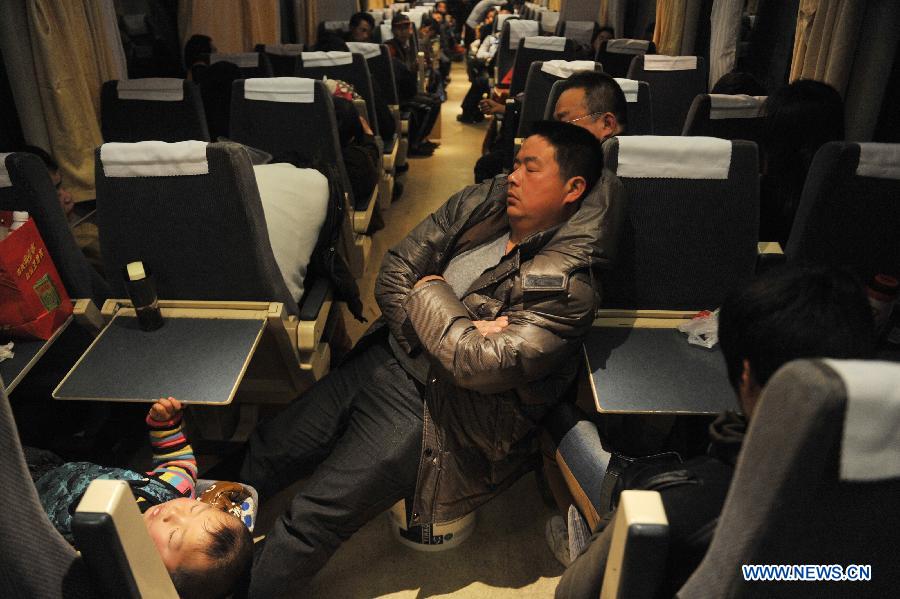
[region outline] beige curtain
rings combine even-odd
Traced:
[[[656,45],[658,54],[671,55],[680,55],[683,35],[685,27],[685,17],[687,0],[657,0],[656,9],[656,20],[653,40]]]
[[[550,0],[547,4],[547,8],[553,11],[560,11],[561,5],[561,0]]]
[[[367,7],[368,10],[387,8],[388,4],[387,0],[368,0]]]
[[[790,76],[791,81],[798,79],[813,79],[825,82],[833,86],[843,95],[846,90],[859,40],[859,35],[865,14],[867,3],[860,0],[801,0],[799,8]]]
[[[210,36],[219,52],[227,53],[251,51],[256,44],[280,44],[280,15],[279,0],[232,0],[225,2],[218,0],[180,0],[178,17],[180,38],[183,45],[193,34],[201,34]]]
[[[123,77],[122,64],[111,41],[117,41],[118,31],[108,32],[109,17],[103,12],[110,8],[95,0],[26,0],[27,18],[38,90],[47,127],[50,149],[60,165],[64,183],[77,200],[95,198],[93,152],[102,142],[99,125],[99,103],[100,87],[104,81]]]

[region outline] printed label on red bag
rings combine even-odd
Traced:
[[[45,308],[49,313],[58,308],[61,304],[60,296],[55,286],[50,278],[49,274],[44,274],[33,287]]]

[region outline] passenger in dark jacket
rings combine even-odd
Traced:
[[[419,225],[385,257],[374,291],[385,320],[362,339],[346,361],[275,418],[259,426],[242,452],[217,469],[216,477],[227,473],[258,488],[262,500],[308,475],[287,512],[276,521],[254,566],[251,597],[271,597],[301,589],[341,544],[366,522],[405,497],[411,502],[411,525],[450,521],[465,515],[501,492],[539,461],[536,443],[539,419],[568,388],[574,378],[582,340],[592,322],[600,293],[594,271],[608,266],[614,254],[622,216],[621,185],[612,173],[603,170],[599,143],[581,128],[547,122],[525,141],[514,173],[461,191]]]

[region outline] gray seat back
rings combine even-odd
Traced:
[[[266,56],[272,70],[271,76],[281,77],[294,75],[298,66],[300,53],[303,51],[303,46],[299,44],[280,44],[276,45],[258,44],[254,47],[254,51],[262,53]]]
[[[325,78],[342,80],[351,84],[366,103],[366,110],[368,117],[368,121],[375,135],[379,135],[379,131],[375,105],[377,100],[375,94],[367,62],[363,55],[354,53],[346,53],[351,55],[352,61],[348,64],[321,66],[310,66],[304,63],[304,58],[302,53],[295,76],[321,80]]]
[[[606,41],[602,42],[598,49],[596,60],[604,65],[604,71],[614,77],[627,77],[630,65],[635,55],[656,54],[655,44],[651,41],[620,38],[611,44]]]
[[[847,268],[856,274],[863,284],[868,283],[878,273],[900,276],[900,170],[900,144],[864,144],[848,142],[828,142],[818,150],[810,167],[785,251],[786,259],[791,263],[812,262]]]
[[[554,84],[562,79],[554,74],[543,71],[544,61],[536,61],[530,65],[525,87],[525,93],[516,137],[524,138],[530,135],[534,122],[547,118],[545,115],[548,108],[548,101]],[[552,119],[554,100],[549,109],[549,114]],[[595,71],[602,71],[602,66],[595,63]]]
[[[900,586],[900,571],[896,563],[896,540],[900,532],[900,510],[895,509],[900,492],[900,478],[876,471],[876,464],[863,464],[870,478],[848,477],[846,459],[856,453],[851,438],[873,427],[858,422],[883,418],[896,423],[900,369],[896,363],[831,360],[800,360],[784,365],[767,383],[739,455],[737,466],[714,536],[702,563],[676,595],[683,599],[706,597],[796,597],[802,584],[802,595],[812,597],[846,596],[893,597]],[[746,582],[742,574],[742,564],[855,564],[872,565],[870,582]],[[873,445],[893,452],[892,463],[900,463],[897,444]]]
[[[0,500],[4,506],[5,515],[0,521],[0,534],[4,547],[0,554],[0,587],[5,597],[88,598],[100,597],[100,593],[77,553],[55,529],[43,509],[25,462],[19,436],[4,386],[0,380],[0,448],[3,458],[0,462]]]
[[[684,70],[651,70],[645,68],[645,55],[638,55],[633,58],[627,78],[649,82],[653,112],[653,130],[656,135],[679,135],[682,131],[687,114],[696,95],[706,92],[708,75],[704,57],[696,57],[696,68]]]
[[[104,82],[101,92],[101,129],[104,141],[130,143],[152,140],[171,142],[190,140],[210,141],[200,90],[192,81],[172,79],[138,79],[120,82],[116,80]],[[157,89],[125,89],[144,85]]]
[[[97,211],[105,269],[113,291],[118,297],[127,297],[124,282],[124,267],[131,261],[143,261],[154,275],[158,296],[163,299],[264,301],[283,302],[288,314],[298,314],[298,308],[287,288],[273,256],[261,201],[249,156],[243,147],[234,143],[205,144],[205,165],[192,170],[195,174],[173,174],[167,169],[166,174],[122,173],[104,154],[109,157],[116,144],[106,144],[98,150],[96,159]],[[157,155],[171,156],[175,150],[172,144],[160,144]],[[191,159],[193,164],[202,164],[203,150],[195,145]]]
[[[753,276],[757,252],[759,212],[758,158],[755,144],[750,142],[681,137],[625,136],[607,140],[603,146],[606,167],[617,173],[626,190],[627,200],[616,265],[603,278],[603,306],[608,308],[696,310],[717,308],[730,291],[739,287]],[[652,149],[651,156],[632,149],[636,145]],[[620,149],[626,148],[627,165],[620,163]]]
[[[592,21],[572,21],[560,20],[557,29],[557,34],[572,40],[578,45],[584,47],[589,47],[593,38],[594,33],[598,27],[596,23]]]
[[[277,158],[293,153],[311,164],[323,164],[338,169],[342,189],[348,196],[353,206],[352,190],[343,160],[337,132],[337,124],[331,97],[323,82],[313,81],[313,97],[310,103],[299,103],[249,99],[245,97],[247,80],[234,81],[232,100],[231,134],[234,141],[268,152]]]
[[[34,221],[70,297],[92,299],[100,307],[110,296],[110,290],[106,282],[88,262],[76,242],[59,202],[57,192],[43,162],[37,156],[26,153],[13,153],[6,158],[5,165],[16,194],[14,209],[27,211]]]
[[[630,89],[626,92],[627,110],[627,125],[625,135],[649,135],[653,134],[652,123],[652,108],[649,85],[645,82],[635,82],[638,86],[636,91]],[[563,89],[563,81],[558,81],[553,84],[546,106],[545,119],[552,119],[555,105]],[[627,80],[618,80],[621,86]]]
[[[496,57],[497,71],[497,82],[501,81],[514,66],[517,51],[519,47],[519,41],[526,37],[538,36],[539,32],[539,24],[535,21],[513,18],[509,18],[504,21]]]
[[[528,38],[521,38],[514,60],[513,75],[510,87],[510,97],[514,97],[525,90],[531,64],[539,61],[560,60],[572,61],[575,57],[575,43],[571,40],[565,40],[564,47],[559,50],[541,49],[529,47]],[[537,36],[536,40],[544,40],[550,38]]]
[[[764,118],[761,112],[764,97],[756,98],[750,96],[699,94],[693,100],[683,128],[682,135],[691,136],[708,136],[734,140],[741,139],[761,143]]]

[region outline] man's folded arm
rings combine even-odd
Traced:
[[[395,246],[387,251],[377,278],[374,292],[377,303],[393,335],[405,350],[409,351],[418,344],[403,304],[415,285],[423,276],[435,273],[438,269],[439,252],[447,245],[447,232],[458,216],[460,206],[475,187],[469,187],[451,197],[446,203],[416,226],[408,235]]]
[[[457,386],[485,393],[502,392],[550,375],[579,348],[594,316],[594,294],[586,276],[578,274],[569,278],[568,289],[528,303],[528,309],[506,311],[509,324],[502,332],[483,336],[473,322],[467,309],[457,298],[449,284],[442,281],[430,281],[420,286],[408,296],[405,305],[411,324],[423,346],[432,359]]]

